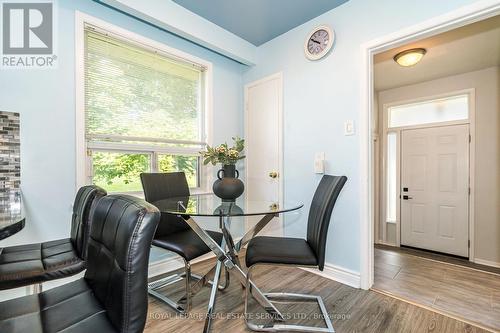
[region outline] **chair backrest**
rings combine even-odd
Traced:
[[[188,197],[190,194],[188,183],[184,172],[174,172],[170,173],[141,173],[140,175],[146,202],[153,203],[156,201],[177,197]],[[155,238],[190,229],[189,225],[182,219],[176,216],[167,214],[162,214],[161,221],[158,227]]]
[[[347,177],[343,176],[338,176],[324,175],[319,183],[314,195],[309,212],[307,232],[307,240],[312,249],[317,257],[319,269],[323,271],[325,259],[326,245],[327,235],[333,209],[340,192],[347,180]]]
[[[77,193],[74,201],[71,228],[71,235],[70,237],[74,247],[79,257],[84,260],[86,259],[87,251],[87,244],[91,226],[90,221],[90,216],[91,210],[96,201],[107,194],[105,190],[95,185],[88,185],[80,188]]]
[[[87,269],[85,277],[96,297],[107,311],[108,318],[117,330],[122,333],[135,333],[142,332],[146,322],[148,302],[147,284],[148,274],[148,262],[153,236],[160,218],[160,214],[157,208],[139,198],[126,195],[108,195],[97,202],[92,214],[92,226],[88,249]]]
[[[171,173],[141,173],[140,176],[146,201],[150,203],[160,200],[167,199],[174,197],[180,197],[189,196],[190,194],[188,183],[184,172],[173,172]]]

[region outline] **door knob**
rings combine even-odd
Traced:
[[[278,173],[279,172],[273,171],[269,173],[269,177],[274,179],[277,178],[278,178]]]
[[[273,203],[268,207],[272,210],[277,210],[279,208],[279,204],[277,203]]]

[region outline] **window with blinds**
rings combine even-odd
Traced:
[[[85,30],[85,131],[88,156],[88,180],[112,192],[142,191],[139,176],[143,172],[160,172],[185,171],[190,187],[200,187],[200,163],[197,152],[205,145],[204,110],[204,67],[163,53],[145,45],[135,44],[89,26]]]

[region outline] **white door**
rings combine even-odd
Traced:
[[[280,73],[249,84],[245,86],[245,133],[246,177],[245,188],[247,201],[265,201],[277,204],[282,204],[282,189],[281,185],[282,159],[282,78]],[[260,234],[279,236],[283,235],[281,220],[274,218]],[[253,218],[249,223],[256,223],[255,218]]]
[[[469,234],[468,230],[469,170],[469,125],[455,125],[402,131],[401,190],[401,244],[426,249],[467,257],[469,256],[468,246]]]

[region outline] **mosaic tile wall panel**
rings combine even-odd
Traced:
[[[20,120],[19,113],[8,112],[0,111],[0,205],[3,205],[14,199],[20,192]]]

